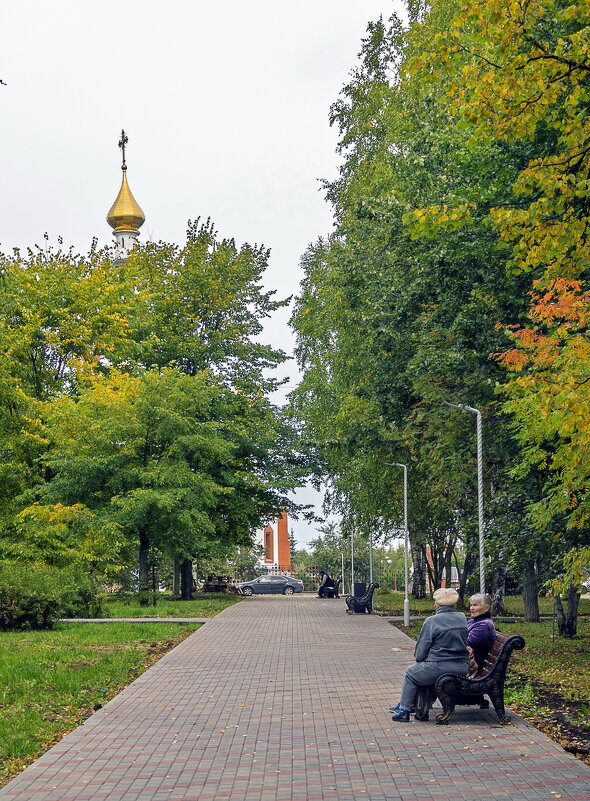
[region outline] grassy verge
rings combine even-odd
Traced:
[[[374,605],[375,611],[381,614],[395,616],[403,616],[404,593],[388,590],[377,590],[374,597]],[[410,598],[411,615],[431,615],[434,611],[434,603],[431,597],[423,599]],[[508,615],[523,616],[523,596],[505,596],[505,607]],[[539,606],[541,615],[553,615],[553,601],[549,598],[539,598]],[[590,599],[581,599],[579,611],[580,615],[590,615]]]
[[[0,633],[0,787],[115,695],[172,647],[199,627],[194,624],[157,623],[135,624],[112,623],[99,625],[85,624],[62,624],[53,631],[42,631]]]
[[[195,599],[191,601],[180,601],[167,598],[157,598],[157,605],[140,606],[136,598],[120,599],[111,599],[107,598],[103,605],[102,617],[109,618],[156,617],[212,617],[224,609],[238,602],[244,597],[233,593],[205,593],[196,595]]]
[[[553,635],[552,622],[548,621],[537,624],[509,623],[497,622],[504,634],[520,633],[525,638],[526,646],[523,651],[515,652],[511,660],[515,670],[538,682],[551,686],[568,701],[588,702],[590,698],[590,634],[590,621],[586,618],[578,621],[578,636],[572,640],[558,636],[556,627]]]
[[[511,623],[498,622],[502,632],[507,634],[520,633],[525,637],[526,645],[525,649],[514,654],[511,660],[505,696],[507,704],[567,749],[590,765],[590,670],[590,620],[583,618],[578,621],[578,636],[571,640],[560,637],[554,632],[551,620],[537,624]]]

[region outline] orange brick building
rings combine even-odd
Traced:
[[[270,523],[266,526],[262,534],[262,545],[264,549],[263,564],[266,569],[289,572],[291,569],[291,556],[288,526],[288,515],[284,510],[277,520]]]

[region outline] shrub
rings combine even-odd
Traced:
[[[61,616],[96,615],[100,610],[100,604],[94,582],[88,577],[75,570],[54,568],[43,563],[29,563],[3,562],[0,566],[0,630],[4,631],[18,629],[50,629]]]
[[[101,617],[103,609],[103,598],[100,592],[101,588],[95,579],[78,571],[61,571],[72,578],[68,591],[64,594],[60,616],[65,617]]]

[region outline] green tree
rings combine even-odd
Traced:
[[[587,3],[541,0],[535,3],[466,0],[458,5],[450,25],[440,30],[417,67],[429,64],[424,75],[445,73],[450,79],[448,96],[461,125],[468,127],[475,141],[505,144],[522,143],[532,149],[513,183],[515,201],[505,204],[494,203],[489,218],[499,236],[510,246],[509,270],[532,277],[534,286],[528,320],[515,327],[515,347],[504,353],[500,362],[515,374],[503,386],[509,399],[503,410],[514,416],[518,449],[511,474],[519,482],[541,479],[542,492],[525,505],[531,537],[528,551],[543,549],[548,537],[560,545],[553,564],[554,573],[568,575],[563,559],[588,542],[585,496],[587,477],[583,452],[588,423],[584,396],[588,359],[585,335],[587,305],[589,209],[587,199],[590,176],[589,122],[590,12]],[[443,209],[439,206],[425,214],[431,226],[454,215],[463,221],[465,209]],[[578,589],[574,582],[568,590],[574,629]],[[570,627],[558,612],[562,634]],[[517,322],[504,316],[503,322]]]
[[[0,477],[6,478],[0,490],[0,553],[63,563],[79,557],[95,569],[113,570],[129,560],[129,543],[139,540],[141,584],[145,586],[149,549],[172,551],[188,560],[217,547],[248,542],[261,520],[288,505],[284,493],[297,483],[298,461],[291,425],[267,397],[276,384],[271,370],[285,358],[283,353],[258,342],[263,320],[283,303],[261,288],[261,277],[269,258],[266,250],[219,239],[210,223],[191,223],[184,247],[153,243],[137,249],[123,266],[115,267],[107,249],[80,257],[67,250],[47,248],[0,257],[0,345],[4,356],[0,369]]]
[[[483,410],[488,428],[500,434],[486,443],[486,487],[492,482],[496,493],[507,480],[504,469],[516,449],[493,389],[506,373],[488,355],[502,346],[502,333],[495,328],[498,319],[519,320],[525,315],[527,279],[505,271],[510,250],[489,227],[490,206],[513,200],[512,184],[529,152],[520,146],[475,141],[448,110],[447,81],[426,82],[411,71],[415,56],[450,19],[457,3],[437,3],[405,32],[395,17],[388,27],[381,22],[370,25],[358,68],[333,109],[332,120],[340,129],[343,161],[340,178],[326,187],[337,221],[336,234],[311,246],[303,258],[304,278],[292,321],[298,337],[297,355],[305,375],[293,398],[293,410],[304,422],[306,438],[317,454],[317,483],[328,482],[327,504],[340,513],[357,517],[363,530],[399,527],[401,520],[401,475],[388,464],[399,461],[410,466],[410,533],[415,574],[415,594],[424,594],[425,549],[429,545],[440,567],[449,565],[455,547],[466,548],[465,571],[472,571],[476,561],[475,435],[465,418],[443,406],[444,402],[466,402]],[[454,209],[445,222],[432,223],[428,208]]]
[[[49,427],[54,445],[46,457],[53,476],[43,489],[41,501],[48,530],[50,526],[49,512],[56,516],[55,525],[45,535],[53,540],[65,508],[78,524],[123,532],[128,542],[139,548],[139,581],[141,590],[147,589],[150,549],[204,558],[218,546],[248,545],[252,529],[285,501],[279,490],[284,489],[281,454],[273,454],[271,440],[280,445],[280,424],[268,403],[225,389],[221,382],[206,372],[191,376],[170,368],[162,372],[148,371],[137,377],[119,373],[93,378],[76,399],[65,397],[51,404]],[[38,504],[22,512],[27,519],[36,519]]]
[[[191,376],[203,370],[210,370],[227,386],[250,394],[271,392],[278,384],[271,371],[286,358],[284,353],[259,341],[263,320],[287,302],[274,300],[275,291],[264,291],[261,284],[262,275],[267,266],[269,253],[267,249],[246,244],[238,248],[233,239],[219,239],[211,221],[202,222],[189,222],[186,241],[182,247],[161,243],[150,243],[135,251],[124,267],[126,278],[133,286],[137,295],[130,318],[130,335],[134,344],[131,364],[144,368],[174,366]],[[189,554],[185,552],[183,567],[183,597],[189,597],[192,571]],[[125,357],[122,366],[130,368]]]
[[[30,250],[23,256],[17,249],[11,257],[0,253],[0,392],[0,537],[18,538],[15,528],[16,517],[30,501],[24,494],[49,479],[42,457],[48,446],[43,405],[65,394],[76,395],[78,373],[105,372],[110,359],[125,349],[128,333],[125,298],[128,293],[133,296],[104,254],[93,250],[85,258],[61,249],[54,251],[48,248]]]
[[[264,291],[260,281],[268,265],[269,250],[245,244],[238,249],[233,239],[219,239],[211,221],[202,223],[198,220],[188,224],[186,243],[181,247],[164,243],[149,243],[136,249],[121,269],[125,278],[134,288],[136,299],[129,317],[130,336],[134,343],[133,362],[145,368],[174,366],[191,376],[209,368],[228,385],[248,391],[274,389],[277,383],[269,371],[285,360],[285,353],[258,341],[265,319],[288,301],[274,299],[275,291]]]

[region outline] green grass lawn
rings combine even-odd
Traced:
[[[230,592],[226,593],[209,593],[197,594],[193,601],[181,601],[158,597],[156,605],[140,606],[136,598],[131,597],[127,599],[115,598],[111,599],[107,598],[103,605],[102,617],[108,618],[155,617],[212,617],[224,609],[240,601],[244,597]]]
[[[556,691],[567,701],[576,701],[590,703],[590,621],[587,617],[578,620],[578,636],[572,640],[557,635],[557,625],[553,631],[552,620],[536,624],[497,622],[503,634],[520,634],[525,638],[526,646],[523,651],[514,652],[510,664],[515,670],[531,679],[555,687]]]
[[[590,765],[590,647],[590,619],[586,617],[578,620],[578,633],[575,639],[561,638],[554,630],[553,621],[544,621],[538,624],[510,623],[498,622],[502,632],[507,634],[518,633],[524,636],[526,644],[524,650],[515,652],[510,662],[505,693],[506,703],[563,746]]]
[[[388,590],[377,590],[374,596],[374,607],[376,612],[387,615],[398,616],[403,615],[404,594],[398,591]],[[415,599],[410,596],[410,607],[412,615],[428,615],[434,613],[435,606],[431,597],[423,599]],[[508,615],[523,616],[523,601],[522,596],[505,596],[505,605]],[[553,615],[553,601],[549,598],[539,598],[539,606],[541,615]],[[579,611],[582,615],[590,615],[590,599],[581,599]]]
[[[60,624],[54,631],[0,632],[0,786],[80,723],[140,674],[164,653],[199,627],[195,624],[160,623],[130,624],[121,623],[99,624]]]

